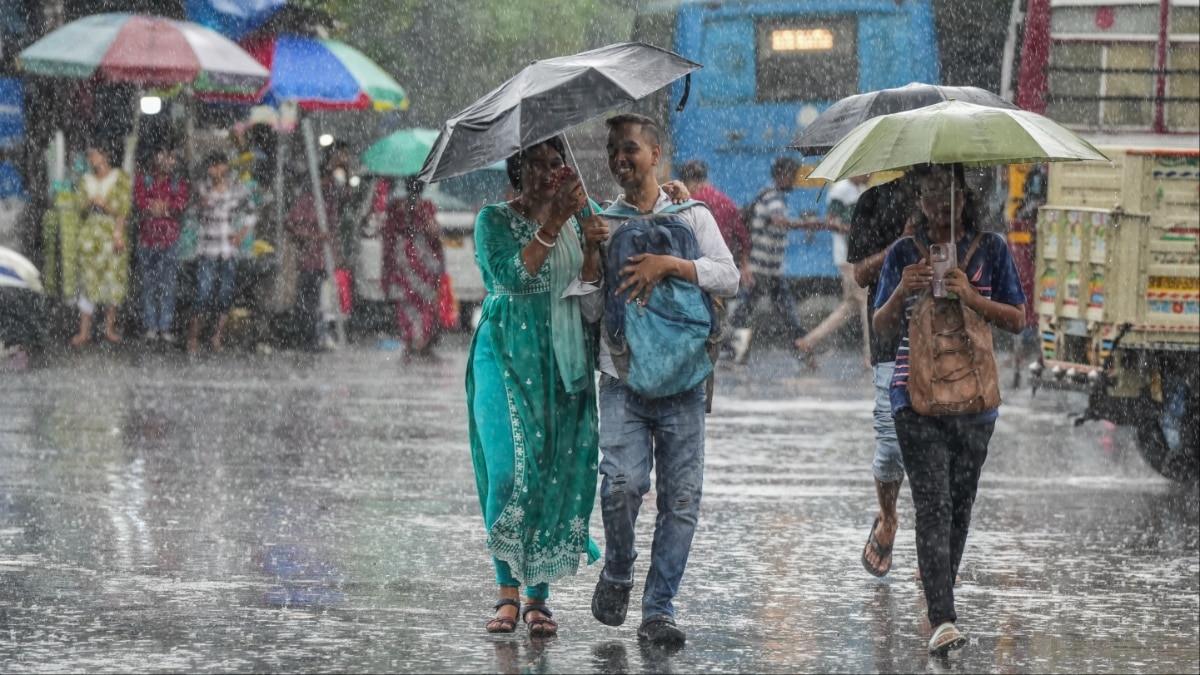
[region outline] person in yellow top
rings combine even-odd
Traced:
[[[129,254],[126,226],[132,203],[132,185],[128,175],[112,163],[113,151],[93,142],[86,152],[89,170],[81,179],[76,191],[77,208],[84,215],[78,236],[79,272],[80,278],[78,302],[80,313],[79,331],[71,341],[71,345],[81,345],[90,341],[93,315],[98,305],[104,307],[105,317],[104,339],[115,344],[122,338],[116,331],[116,309],[124,302],[128,288]]]

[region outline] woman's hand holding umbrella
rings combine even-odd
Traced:
[[[602,243],[609,238],[610,232],[608,225],[600,216],[592,215],[585,219],[581,224],[584,240],[583,251],[587,253],[598,251]]]

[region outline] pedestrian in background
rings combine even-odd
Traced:
[[[432,342],[438,328],[438,291],[445,264],[436,209],[432,201],[422,198],[424,183],[412,176],[404,177],[405,192],[403,198],[389,200],[386,218],[381,228],[383,285],[387,297],[394,301],[396,319],[406,346],[406,356],[432,357]]]
[[[961,648],[967,641],[957,628],[953,588],[965,546],[978,483],[999,409],[960,415],[922,415],[915,412],[908,394],[909,348],[908,322],[919,298],[932,286],[933,269],[914,241],[919,240],[926,252],[934,242],[955,245],[959,262],[967,261],[965,270],[953,266],[945,274],[945,291],[987,322],[1014,334],[1025,328],[1024,295],[1005,239],[994,233],[979,234],[961,166],[924,166],[914,169],[919,205],[928,227],[896,243],[887,254],[880,275],[874,323],[881,336],[901,335],[890,392],[893,416],[916,513],[916,545],[929,622],[934,632],[927,646],[933,655]],[[958,240],[950,242],[952,222]]]
[[[731,320],[734,329],[732,341],[735,362],[743,362],[749,351],[753,336],[750,322],[759,299],[766,295],[772,303],[772,315],[783,321],[796,351],[810,368],[816,365],[811,353],[800,352],[801,340],[805,334],[796,307],[795,299],[787,280],[783,275],[784,257],[788,242],[788,232],[794,229],[812,229],[812,223],[793,218],[789,215],[786,197],[794,188],[800,163],[793,159],[785,156],[776,159],[771,168],[772,186],[759,193],[752,207],[753,215],[750,224],[750,250],[747,264],[741,267],[741,285],[745,292]]]
[[[177,160],[174,147],[163,147],[156,151],[151,169],[142,173],[134,182],[136,206],[140,214],[138,236],[138,261],[140,266],[143,321],[146,340],[160,339],[168,342],[174,342],[172,327],[176,298],[176,285],[179,268],[178,244],[183,214],[188,205],[189,193],[188,180],[177,171]]]
[[[249,192],[242,182],[232,173],[229,160],[223,152],[215,152],[206,157],[204,164],[207,179],[198,187],[198,217],[200,228],[197,246],[197,289],[188,336],[187,349],[190,354],[198,351],[202,311],[217,319],[211,341],[212,350],[219,352],[224,350],[223,338],[229,312],[232,307],[237,264],[241,243],[251,229],[256,215]]]
[[[854,279],[872,301],[868,303],[865,329],[868,335],[875,397],[873,415],[876,442],[872,467],[878,510],[862,553],[861,562],[868,572],[877,577],[887,576],[892,566],[892,552],[898,524],[897,502],[905,473],[903,460],[893,421],[889,392],[900,335],[882,336],[875,329],[872,321],[875,311],[873,300],[877,295],[880,271],[888,251],[899,238],[912,235],[915,220],[921,218],[909,177],[905,176],[869,189],[860,196],[854,209],[847,245],[847,260],[853,267]]]
[[[598,444],[593,325],[603,311],[599,244],[607,237],[607,225],[594,215],[581,221],[576,216],[588,203],[576,173],[565,177],[565,146],[557,137],[523,150],[507,160],[508,178],[517,196],[510,201],[485,206],[478,215],[475,228],[477,259],[488,292],[470,349],[466,379],[471,454],[500,596],[486,630],[490,633],[512,633],[520,616],[534,637],[554,635],[559,629],[547,604],[550,582],[575,572],[583,555],[592,564],[600,555],[589,535],[589,522],[595,496]],[[523,612],[518,588],[527,587]]]
[[[320,312],[320,286],[327,276],[324,255],[326,244],[330,247],[336,268],[339,260],[338,229],[343,208],[348,197],[346,182],[349,160],[348,151],[337,145],[327,148],[319,168],[321,192],[324,207],[327,230],[322,232],[317,218],[316,200],[310,189],[301,193],[293,205],[285,222],[285,228],[296,242],[300,269],[297,281],[297,294],[293,312],[298,345],[301,349],[313,351],[322,348],[323,334]]]
[[[843,300],[841,304],[815,327],[795,342],[796,348],[807,359],[815,358],[814,352],[823,341],[842,327],[853,315],[858,314],[862,317],[865,325],[867,298],[865,292],[854,280],[853,267],[847,261],[847,239],[855,207],[861,195],[866,189],[869,176],[863,175],[836,182],[830,187],[827,197],[828,201],[825,227],[832,232],[834,263],[839,270],[842,281]],[[869,344],[866,335],[868,329],[863,325],[864,364],[870,364]]]
[[[84,215],[78,234],[79,270],[81,280],[78,304],[80,315],[79,331],[71,340],[71,345],[83,345],[91,340],[92,319],[97,307],[103,305],[105,316],[104,339],[112,344],[122,340],[116,328],[116,317],[119,306],[124,303],[128,289],[129,253],[126,235],[126,226],[133,202],[131,181],[127,174],[112,163],[116,150],[99,141],[90,144],[86,154],[89,171],[84,174],[76,191],[77,207]]]
[[[712,213],[719,227],[726,244],[739,268],[745,268],[749,263],[750,239],[746,224],[743,221],[741,213],[734,201],[709,181],[707,165],[702,160],[694,159],[683,163],[678,170],[679,179],[691,194],[691,199],[704,203]]]

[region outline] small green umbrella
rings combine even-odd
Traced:
[[[438,130],[421,128],[399,130],[379,140],[370,146],[361,157],[363,163],[369,173],[390,176],[407,176],[419,173],[438,136]]]
[[[903,169],[924,164],[960,164],[977,167],[1019,163],[1088,160],[1110,161],[1107,157],[1078,135],[1045,117],[1029,111],[988,107],[954,100],[950,100],[914,110],[872,118],[855,128],[833,147],[809,176],[833,181],[874,172]]]

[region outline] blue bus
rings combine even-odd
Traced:
[[[669,108],[671,160],[675,163],[697,158],[707,163],[711,181],[740,204],[748,204],[769,182],[769,167],[776,157],[789,154],[800,160],[798,153],[785,149],[795,134],[826,108],[845,96],[917,82],[941,83],[932,0],[675,0],[652,3],[635,19],[634,39],[671,49],[705,66],[693,74],[688,104],[681,113]],[[790,236],[784,274],[796,277],[839,277],[832,256],[832,234],[795,231]],[[825,204],[817,199],[822,183],[804,180],[817,158],[808,158],[801,172],[799,189],[792,191],[789,204],[794,215],[810,212],[823,217]],[[682,81],[673,86],[670,102],[678,101],[684,90]]]

